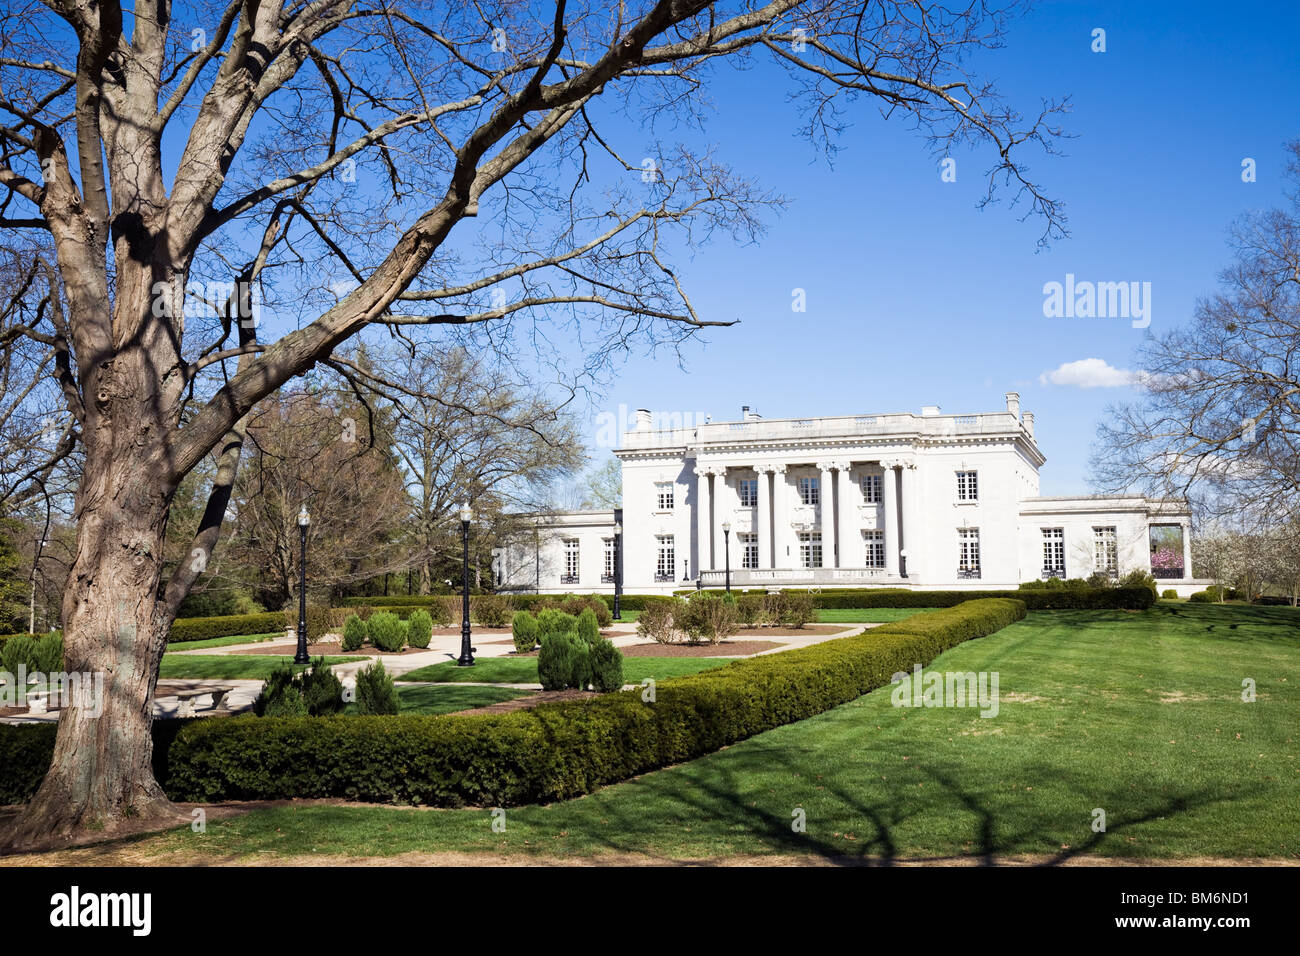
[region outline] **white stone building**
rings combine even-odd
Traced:
[[[1047,576],[1086,577],[1099,569],[1116,576],[1136,568],[1151,570],[1152,529],[1183,552],[1182,567],[1160,570],[1164,585],[1185,594],[1200,587],[1190,579],[1190,516],[1184,504],[1127,496],[1040,497],[1039,470],[1045,460],[1035,441],[1033,413],[1020,413],[1018,394],[1008,392],[1003,412],[945,416],[933,405],[913,413],[768,420],[745,407],[740,420],[656,430],[650,411],[643,410],[615,453],[622,463],[623,501],[621,519],[624,590],[629,593],[665,593],[688,586],[722,587],[729,563],[732,588],[901,586],[928,589],[1002,589]],[[605,511],[537,515],[535,531],[498,550],[494,570],[499,589],[548,592],[613,591],[616,513]]]

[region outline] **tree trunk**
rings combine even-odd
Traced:
[[[77,549],[63,598],[65,669],[71,674],[103,676],[102,691],[94,707],[81,700],[62,710],[51,767],[36,795],[0,841],[0,850],[20,850],[63,844],[86,834],[109,835],[126,819],[182,823],[189,819],[169,803],[152,771],[152,725],[155,684],[171,621],[166,602],[158,600],[167,518],[174,487],[160,477],[140,439],[151,431],[147,418],[137,417],[116,428],[106,420],[87,444],[87,458],[77,498]]]

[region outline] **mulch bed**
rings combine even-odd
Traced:
[[[779,642],[760,640],[747,640],[743,641],[729,640],[714,644],[699,644],[701,645],[645,643],[620,648],[625,657],[696,657],[747,656],[784,646]]]
[[[477,625],[472,625],[472,632],[473,636],[482,635],[507,635],[512,634],[512,627],[484,627]],[[449,636],[462,634],[460,624],[452,626],[442,627],[434,627],[432,633],[436,635]]]
[[[561,702],[577,700],[593,699],[601,696],[598,692],[571,689],[560,691],[545,691],[481,707],[454,712],[459,715],[484,715],[505,713],[530,708],[542,703]]]

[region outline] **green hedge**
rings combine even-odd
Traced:
[[[810,592],[806,589],[782,589],[787,593],[813,593],[815,607],[822,609],[873,608],[952,607],[967,601],[997,598],[1010,598],[1023,601],[1028,610],[1101,609],[1143,610],[1151,606],[1156,598],[1154,592],[1145,587],[1124,588],[1106,587],[1100,588],[1036,590],[995,590],[983,591],[961,590],[916,590],[885,588],[875,589],[837,589]],[[734,595],[765,594],[765,590],[732,591]],[[721,593],[719,589],[705,589],[712,593]],[[683,591],[687,596],[695,591]]]
[[[283,612],[266,612],[254,614],[180,619],[173,622],[168,639],[169,644],[231,636],[262,634],[286,631],[287,618]]]
[[[650,770],[692,759],[772,728],[813,716],[888,684],[893,673],[906,672],[965,640],[989,634],[1025,616],[1024,602],[1013,599],[976,600],[956,608],[871,629],[860,635],[736,662],[707,672],[658,682],[655,703],[642,702],[640,689],[609,694],[594,700],[544,704],[530,710],[487,716],[435,716],[201,719],[156,722],[155,768],[167,794],[176,800],[266,799],[325,797],[444,806],[507,806],[569,798]],[[13,802],[33,793],[52,748],[54,727],[0,727],[0,792]]]

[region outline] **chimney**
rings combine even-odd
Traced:
[[[742,406],[742,421],[754,421],[758,420],[760,416],[748,405]]]
[[[636,430],[650,430],[652,426],[652,418],[650,410],[646,409],[636,409]]]
[[[1019,421],[1020,415],[1020,395],[1016,392],[1009,392],[1005,394],[1007,411],[1015,416]]]
[[[1034,434],[1035,418],[1034,413],[1026,411],[1023,416],[1023,423],[1025,431],[1030,439],[1034,439]]]
[[[927,405],[922,407],[921,414],[924,417],[937,417],[942,413],[939,405]]]

